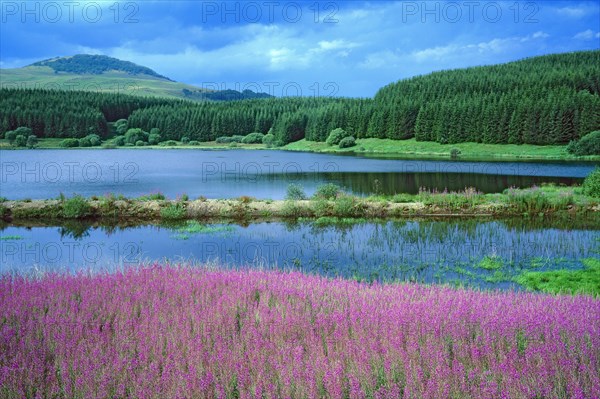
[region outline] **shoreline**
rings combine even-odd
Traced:
[[[314,201],[306,200],[291,201],[281,200],[251,200],[247,202],[234,199],[203,199],[186,201],[168,200],[150,200],[124,199],[116,200],[108,207],[100,200],[85,199],[90,209],[79,217],[65,217],[64,212],[64,202],[60,200],[10,200],[3,203],[3,220],[23,220],[43,218],[58,220],[83,219],[108,219],[115,218],[127,220],[144,220],[151,221],[207,219],[212,220],[261,220],[339,217],[356,219],[363,218],[426,217],[491,217],[495,215],[514,215],[510,213],[504,213],[502,208],[490,204],[453,212],[446,208],[432,207],[419,202],[403,203],[364,201],[357,202],[354,209],[347,213],[336,211],[334,201],[325,201],[328,209],[319,214],[314,208]],[[166,217],[165,210],[173,209],[173,214]]]
[[[110,196],[85,198],[78,196],[67,198],[36,200],[3,200],[0,204],[0,218],[6,222],[40,219],[65,220],[90,219],[111,219],[145,221],[212,220],[224,220],[247,221],[281,219],[285,220],[316,219],[323,217],[357,219],[438,217],[491,218],[522,216],[544,216],[556,214],[566,214],[572,216],[600,212],[599,200],[578,193],[576,188],[547,186],[539,189],[514,190],[507,194],[439,193],[428,193],[413,195],[402,194],[391,197],[371,197],[365,198],[346,195],[341,195],[334,199],[317,198],[301,200],[262,200],[245,196],[234,199],[218,199],[172,200],[161,198],[130,198]]]
[[[273,150],[364,157],[416,160],[433,160],[495,162],[512,162],[557,161],[570,163],[581,162],[600,162],[600,156],[573,156],[565,153],[567,146],[548,146],[474,143],[441,144],[433,142],[418,142],[413,139],[405,140],[375,139],[358,139],[355,147],[341,149],[318,142],[311,142],[304,140],[288,144],[282,147],[268,147],[262,144],[238,144],[234,146],[207,142],[196,145],[179,144],[175,146],[164,146],[160,145],[107,147],[98,146],[94,147],[81,147],[65,148],[58,145],[62,139],[40,139],[40,145],[34,150],[97,150],[101,149],[112,150],[126,149],[131,150],[159,150],[163,149],[192,150]],[[0,140],[0,150],[26,150],[26,148],[16,148],[11,146],[4,140]],[[462,152],[458,157],[450,157],[450,148],[457,148]]]

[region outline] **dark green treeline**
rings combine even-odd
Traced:
[[[1,89],[0,94],[0,134],[21,126],[30,127],[35,135],[39,137],[67,137],[80,138],[90,134],[97,134],[104,138],[109,132],[107,122],[129,117],[135,109],[148,108],[162,104],[175,101],[149,97],[137,97],[125,95],[78,91],[70,91],[31,89]]]
[[[588,51],[536,57],[506,64],[437,72],[400,81],[382,88],[373,99],[309,98],[279,98],[236,101],[224,103],[169,100],[94,93],[29,90],[3,90],[0,102],[0,131],[12,130],[19,126],[29,126],[38,136],[57,137],[81,137],[93,131],[104,136],[107,132],[107,122],[128,117],[130,127],[138,127],[148,131],[152,128],[159,128],[165,139],[179,139],[186,135],[190,140],[209,141],[221,136],[243,135],[253,132],[267,133],[271,128],[279,145],[305,138],[314,141],[324,141],[333,128],[342,127],[357,138],[373,137],[395,139],[415,138],[422,141],[436,141],[442,143],[474,142],[493,143],[564,144],[600,128],[600,51]]]
[[[439,72],[398,82],[382,88],[375,97],[376,110],[371,119],[368,132],[370,137],[403,138],[414,137],[418,140],[445,143],[465,142],[551,144],[566,143],[600,127],[600,51],[542,56],[506,64]]]

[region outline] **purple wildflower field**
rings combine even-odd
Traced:
[[[48,275],[38,278],[6,276],[0,279],[0,398],[399,398],[600,398],[600,299],[583,296],[557,296],[510,292],[487,292],[410,284],[371,284],[292,273],[269,271],[227,271],[157,265],[111,274]]]

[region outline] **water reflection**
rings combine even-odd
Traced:
[[[356,173],[346,172],[338,173],[324,173],[320,175],[306,174],[285,177],[304,186],[314,186],[313,182],[329,182],[337,184],[350,192],[361,195],[382,194],[391,195],[399,193],[405,193],[414,194],[418,193],[420,188],[441,191],[461,191],[468,187],[475,187],[479,191],[485,193],[497,193],[511,187],[523,188],[530,187],[544,183],[554,183],[560,185],[571,185],[583,183],[583,178],[540,176],[534,176],[458,173],[389,173],[367,172]],[[284,176],[277,176],[283,180]]]
[[[467,187],[474,187],[483,192],[499,192],[511,186],[524,187],[545,182],[571,184],[580,182],[594,167],[594,163],[494,162],[481,162],[381,159],[270,150],[205,151],[199,150],[72,150],[0,151],[1,162],[0,167],[0,195],[12,199],[41,199],[56,198],[61,192],[67,195],[77,193],[88,197],[107,193],[122,194],[128,197],[135,197],[159,191],[171,198],[187,193],[191,198],[228,198],[250,195],[257,198],[282,199],[285,195],[287,186],[293,182],[300,182],[308,194],[313,193],[318,185],[331,180],[358,194],[381,193],[416,193],[419,188],[461,190]]]
[[[167,226],[145,225],[140,226],[94,225],[75,222],[60,226],[19,226],[5,225],[1,233],[0,250],[3,271],[25,273],[33,268],[46,270],[111,269],[159,260],[213,263],[223,267],[273,267],[347,278],[388,281],[393,280],[439,283],[459,282],[470,286],[490,288],[515,288],[514,277],[525,270],[546,270],[582,267],[582,259],[599,255],[600,236],[598,220],[590,217],[579,220],[520,219],[498,220],[407,220],[354,223],[346,220],[321,220],[295,223],[273,222],[254,223],[247,226],[190,222]]]

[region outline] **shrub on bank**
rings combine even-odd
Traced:
[[[22,135],[17,135],[14,141],[14,146],[19,147],[25,147],[27,143],[27,139],[26,136]]]
[[[354,137],[353,136],[347,137],[346,137],[339,141],[339,148],[341,149],[350,148],[356,146],[356,142]]]
[[[365,208],[364,203],[354,196],[343,195],[338,197],[334,203],[334,214],[339,217],[360,217],[364,216]]]
[[[329,183],[318,186],[316,191],[314,195],[315,198],[320,198],[328,200],[332,200],[336,198],[341,192],[340,187],[332,183]]]
[[[288,200],[304,200],[306,199],[306,195],[302,186],[301,186],[297,184],[293,183],[288,185],[285,199]]]
[[[315,197],[311,202],[311,209],[315,217],[324,217],[329,216],[333,214],[332,208],[329,201],[323,198]]]
[[[78,140],[74,138],[68,138],[63,140],[62,140],[59,145],[64,148],[70,148],[79,147],[79,140]]]
[[[13,131],[8,131],[4,133],[4,138],[9,141],[10,144],[18,147],[25,146],[27,142],[27,138],[34,134],[33,133],[32,129],[28,127],[21,126]],[[20,135],[24,138],[19,138]]]
[[[594,131],[584,136],[578,141],[571,141],[567,147],[567,151],[572,154],[579,156],[596,155],[600,155],[600,131]]]
[[[264,144],[269,147],[274,145],[275,137],[273,134],[269,133],[269,134],[264,135],[262,139],[262,144]]]
[[[26,146],[31,149],[35,148],[38,144],[38,137],[34,135],[30,135],[27,139]]]
[[[125,141],[125,137],[121,135],[122,136],[117,136],[113,138],[112,142],[117,146],[124,146],[126,142]]]
[[[86,148],[86,147],[90,147],[93,145],[87,137],[83,137],[79,139],[79,147]]]
[[[257,132],[253,133],[251,133],[247,135],[242,139],[242,143],[247,144],[261,144],[264,137],[264,134]]]
[[[329,145],[338,145],[341,141],[343,139],[350,136],[344,129],[340,128],[335,128],[337,129],[332,130],[325,142]]]
[[[118,135],[124,135],[128,129],[128,120],[126,119],[119,119],[114,123],[114,127],[115,131]]]
[[[597,198],[600,198],[600,168],[598,167],[588,175],[585,179],[583,185],[583,193],[586,195]]]
[[[71,219],[82,218],[87,217],[92,215],[92,211],[91,207],[85,198],[79,195],[74,196],[74,197],[64,200],[62,204],[62,211],[63,217]]]
[[[131,128],[133,129],[128,129],[126,133],[125,134],[125,139],[126,143],[135,144],[139,141],[146,142],[148,141],[149,137],[149,133],[142,130],[143,129],[137,128]]]
[[[91,134],[79,139],[79,147],[89,147],[98,146],[101,144],[101,140],[99,136],[96,134]]]
[[[4,134],[4,138],[9,141],[9,144],[13,145],[15,138],[16,140],[17,133],[14,131],[8,131]]]
[[[215,141],[220,144],[240,143],[241,143],[244,138],[244,136],[236,135],[229,137],[228,136],[218,137]]]
[[[156,145],[160,143],[162,139],[160,135],[161,134],[154,133],[150,133],[149,137],[148,138],[148,143],[151,145]],[[154,130],[153,128],[152,130]]]

